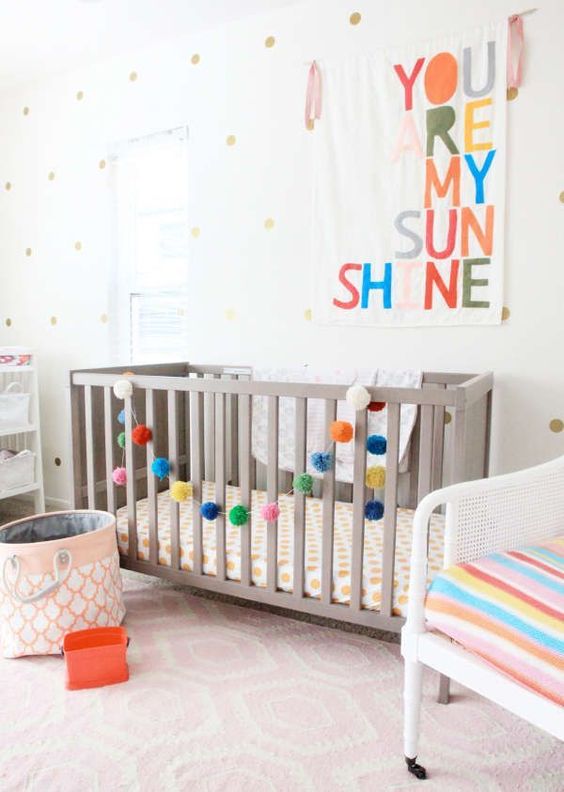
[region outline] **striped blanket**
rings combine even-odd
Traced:
[[[564,706],[564,535],[537,546],[524,547],[517,550],[492,554],[473,562],[452,566],[435,577],[427,595],[425,609],[428,626],[442,632],[525,686]]]

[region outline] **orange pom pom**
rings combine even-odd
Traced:
[[[132,439],[135,444],[141,446],[146,445],[152,438],[152,432],[146,425],[142,424],[138,424],[132,431]]]
[[[330,432],[331,439],[337,442],[347,443],[353,438],[353,427],[351,423],[344,421],[335,421],[331,423]]]

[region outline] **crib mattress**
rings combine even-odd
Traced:
[[[334,531],[333,602],[347,604],[350,600],[352,525],[352,503],[335,502]],[[365,534],[362,603],[365,608],[379,611],[381,599],[383,521],[365,521]],[[307,596],[320,597],[321,584],[322,500],[308,496],[305,507],[306,526],[304,590]],[[395,615],[406,616],[413,516],[413,510],[398,509],[397,521],[393,611]],[[293,539],[294,499],[292,495],[281,495],[278,501],[281,511],[278,523],[278,588],[288,592],[293,591]],[[260,516],[260,507],[268,502],[266,492],[258,490],[252,492],[252,581],[256,586],[266,587],[268,525]],[[171,566],[170,523],[170,501],[168,490],[158,494],[158,510],[159,564]],[[180,504],[180,549],[182,570],[193,570],[192,499]],[[432,515],[429,537],[429,580],[442,568],[444,516]],[[226,575],[231,580],[240,580],[241,561],[240,544],[240,530],[227,523],[226,534]],[[138,559],[149,560],[149,523],[147,498],[137,501]],[[215,522],[203,521],[203,572],[209,575],[216,575]],[[128,549],[127,510],[125,506],[117,512],[118,545],[121,553],[126,554]],[[239,488],[228,486],[226,490],[226,511],[241,501]],[[203,482],[203,500],[215,500],[214,483]]]
[[[427,596],[425,609],[428,625],[447,635],[523,685],[564,706],[564,536],[536,546],[525,547],[514,551],[495,553],[473,562],[450,567],[436,577]]]

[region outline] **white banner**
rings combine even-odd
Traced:
[[[386,50],[337,62],[320,62],[323,109],[315,128],[314,241],[314,320],[322,323],[390,326],[492,324],[500,323],[503,298],[507,25],[505,21],[398,50]]]

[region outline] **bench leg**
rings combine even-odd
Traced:
[[[448,704],[450,695],[450,678],[442,674],[440,674],[438,694],[437,701],[442,704]]]
[[[424,779],[426,775],[425,768],[416,763],[419,734],[422,687],[423,665],[419,662],[406,660],[404,670],[404,753],[408,771],[420,779]]]

